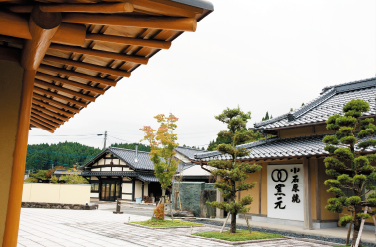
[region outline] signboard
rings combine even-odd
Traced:
[[[268,165],[267,170],[267,216],[271,218],[276,218],[283,219],[304,221],[303,194],[303,164],[295,164],[293,165]]]

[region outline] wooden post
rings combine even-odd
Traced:
[[[310,169],[309,165],[309,161],[307,158],[303,158],[303,186],[304,214],[304,229],[313,229],[312,212],[311,188]]]
[[[143,200],[144,197],[144,182],[142,182],[141,189],[141,203],[144,199]]]
[[[318,159],[315,158],[315,159],[310,160],[313,162],[315,169],[315,183],[316,201],[316,219],[320,221],[321,219],[321,196],[320,192],[321,188],[320,175],[320,169]]]
[[[349,245],[349,243],[351,232],[352,226],[352,222],[350,222],[348,227],[348,231],[346,241],[346,245]]]
[[[259,188],[259,199],[258,203],[259,209],[259,214],[260,216],[262,212],[261,210],[262,202],[261,204],[262,200],[261,201],[262,197],[262,168],[259,172],[259,184],[258,182]]]
[[[355,247],[358,247],[360,242],[363,229],[365,220],[364,217],[361,222],[361,224],[358,235],[355,245]],[[366,205],[364,212],[364,214],[366,214],[368,209],[368,208]]]
[[[119,198],[117,198],[116,209],[117,210],[112,212],[115,214],[122,214],[124,213],[120,211],[121,209],[121,199]]]
[[[178,191],[175,191],[174,198],[174,209],[177,210],[177,197]]]
[[[29,129],[31,109],[32,96],[35,72],[36,71],[25,70],[23,77],[23,86],[21,96],[21,101],[18,126],[17,130],[16,143],[13,156],[14,157],[13,164],[11,182],[7,212],[4,236],[3,242],[3,246],[12,247],[17,247],[17,242],[19,226],[23,187],[25,166],[26,162],[27,146]]]
[[[133,177],[132,182],[132,201],[135,201],[135,180]]]
[[[180,193],[178,191],[178,195],[179,201],[180,211],[182,211],[181,201],[180,197]]]

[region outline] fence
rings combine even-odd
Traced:
[[[31,183],[24,183],[23,189],[22,202],[35,202],[54,203],[77,204],[86,204],[86,202],[90,202],[90,194],[91,186],[88,184],[53,184]]]

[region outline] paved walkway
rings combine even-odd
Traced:
[[[125,246],[129,247],[140,246],[177,246],[181,247],[188,246],[206,246],[210,247],[219,246],[234,246],[213,241],[190,237],[185,235],[190,233],[190,228],[184,228],[168,230],[151,230],[124,224],[130,217],[130,221],[139,221],[149,219],[149,217],[136,215],[126,214],[117,215],[108,210],[93,210],[89,211],[54,209],[23,208],[21,212],[21,219],[19,236],[18,241],[18,247],[34,247],[38,246],[51,247],[59,246],[72,247],[106,247]],[[288,239],[290,240],[275,241],[242,245],[237,246],[284,247],[290,246],[301,247],[328,247],[334,245],[328,244],[320,244]],[[195,227],[192,232],[203,231],[211,231],[218,230],[218,228],[209,227]]]

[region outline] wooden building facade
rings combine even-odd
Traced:
[[[136,150],[131,150],[119,148],[109,147],[84,165],[84,170],[81,174],[81,176],[86,177],[89,181],[91,185],[91,200],[110,201],[116,201],[117,197],[124,200],[135,201],[137,197],[142,199],[145,196],[154,197],[157,201],[161,195],[161,186],[154,174],[154,166],[150,159],[149,153],[147,152],[138,151],[136,156]]]
[[[337,223],[340,217],[339,213],[332,213],[325,209],[327,202],[333,195],[327,192],[328,187],[323,184],[329,177],[325,172],[324,158],[329,154],[324,150],[325,145],[322,141],[325,135],[332,134],[326,128],[326,121],[330,115],[342,114],[342,109],[345,104],[352,99],[361,99],[370,103],[370,110],[361,117],[375,117],[376,112],[375,108],[376,78],[365,80],[347,83],[324,88],[320,96],[298,109],[273,119],[255,124],[254,130],[267,134],[271,134],[276,137],[241,145],[250,150],[250,156],[240,158],[239,161],[253,162],[263,166],[261,171],[249,175],[248,182],[257,182],[256,188],[248,191],[243,191],[238,194],[238,200],[247,195],[253,196],[254,200],[250,207],[249,215],[255,221],[260,221],[301,226],[307,229],[337,227]],[[215,151],[195,155],[193,162],[204,164],[213,159],[229,159],[230,157]],[[365,150],[369,153],[375,153],[375,148]],[[217,216],[223,216],[223,212],[217,211]]]

